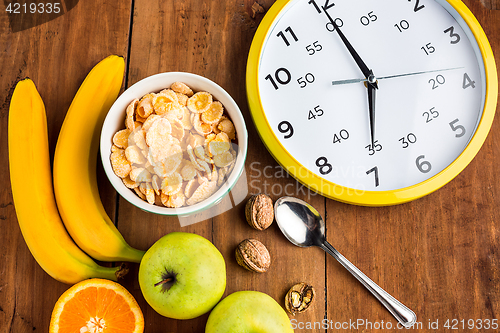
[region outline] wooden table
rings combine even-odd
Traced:
[[[75,93],[89,70],[100,60],[110,54],[123,55],[127,61],[124,88],[147,76],[165,71],[187,71],[208,77],[226,89],[242,109],[249,130],[250,143],[246,167],[250,193],[267,192],[274,199],[289,193],[309,201],[326,218],[328,238],[345,256],[390,293],[414,310],[422,327],[408,331],[429,331],[429,323],[439,321],[439,332],[447,331],[443,326],[447,320],[500,319],[500,227],[500,178],[497,174],[500,162],[500,122],[497,116],[490,134],[478,155],[458,177],[439,191],[413,202],[393,207],[370,208],[347,205],[311,193],[281,170],[259,139],[248,110],[245,91],[246,58],[254,34],[263,14],[252,15],[253,0],[191,0],[179,1],[135,0],[129,1],[65,0],[62,7],[62,14],[50,21],[25,30],[12,32],[40,22],[16,16],[9,22],[4,5],[10,1],[0,2],[0,136],[0,184],[0,332],[47,332],[53,304],[68,287],[48,276],[35,261],[24,242],[17,223],[9,182],[7,139],[8,108],[14,84],[28,75],[36,84],[47,108],[51,157],[66,112]],[[395,320],[344,268],[317,248],[301,249],[288,243],[275,224],[262,233],[249,227],[244,218],[244,203],[214,218],[181,229],[177,219],[145,213],[118,197],[99,166],[100,190],[106,209],[130,245],[145,250],[162,236],[173,231],[194,232],[211,240],[223,254],[227,264],[227,286],[225,295],[240,290],[257,290],[267,293],[282,304],[285,293],[295,283],[305,281],[315,286],[318,297],[311,310],[295,317],[298,323],[319,322],[326,318],[338,327],[359,320],[370,321],[375,328],[388,322],[395,326]],[[194,320],[178,321],[161,317],[148,306],[141,294],[137,280],[138,265],[132,265],[130,273],[122,283],[136,298],[145,316],[146,332],[203,332],[208,314]],[[265,274],[249,273],[236,264],[234,250],[239,241],[250,237],[257,238],[267,245],[272,257],[272,268]],[[500,5],[498,0],[465,0],[485,30],[500,63]],[[272,4],[272,0],[258,0],[266,11]],[[324,329],[297,329],[296,332],[324,332]],[[365,325],[360,331],[378,331]],[[348,328],[337,331],[357,331]]]

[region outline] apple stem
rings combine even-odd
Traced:
[[[164,284],[170,282],[171,282],[175,279],[173,277],[169,277],[165,279],[164,280],[159,282],[154,285],[154,287],[156,287]]]

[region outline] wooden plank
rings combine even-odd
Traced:
[[[58,298],[68,286],[58,282],[47,275],[35,261],[25,244],[20,232],[12,202],[8,169],[7,132],[8,108],[14,85],[18,80],[27,76],[34,80],[45,103],[48,121],[50,151],[53,156],[58,133],[66,112],[79,86],[92,67],[99,61],[110,54],[126,55],[128,42],[130,7],[126,2],[116,3],[103,3],[99,1],[83,1],[66,14],[36,27],[18,32],[12,32],[9,27],[3,0],[0,4],[0,65],[2,69],[0,77],[1,124],[0,128],[1,146],[0,180],[4,186],[0,193],[0,222],[2,229],[0,237],[0,252],[1,256],[0,275],[0,332],[20,332],[47,331],[53,306]],[[107,211],[114,217],[115,194],[108,183],[104,182],[100,189]]]
[[[45,0],[40,0],[35,3],[27,0],[21,0],[17,1],[4,1],[5,9],[3,13],[7,12],[9,21],[10,31],[13,33],[32,28],[36,26],[53,20],[63,15],[75,7],[79,0],[68,0],[56,2]]]
[[[481,0],[482,4],[488,9],[493,10],[499,10],[500,8],[500,1],[498,0]]]
[[[377,283],[415,312],[421,325],[407,332],[427,331],[429,323],[438,320],[441,331],[447,319],[465,320],[486,318],[495,319],[499,312],[499,257],[493,254],[498,250],[497,231],[500,182],[495,175],[500,161],[498,143],[499,123],[497,118],[482,149],[469,166],[451,182],[436,192],[414,202],[392,207],[372,208],[352,206],[326,200],[328,238],[335,247]],[[329,320],[339,324],[359,320],[370,321],[374,325],[389,323],[395,327],[397,322],[369,292],[339,264],[330,257],[327,261],[327,311]],[[472,11],[484,28],[497,59],[500,52],[500,42],[497,32],[500,25],[500,16],[497,11],[489,11],[477,0],[463,1]],[[358,327],[366,332],[375,332],[377,326]],[[478,332],[482,330],[476,329],[469,332]],[[351,333],[357,330],[347,329]]]

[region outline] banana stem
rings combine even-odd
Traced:
[[[146,251],[139,250],[134,248],[130,246],[128,246],[124,249],[123,253],[124,261],[127,261],[136,263],[140,263]]]
[[[92,277],[101,278],[117,281],[123,278],[128,272],[129,270],[127,265],[125,264],[121,264],[120,266],[116,267],[108,267],[98,266],[98,267],[94,269],[95,274],[96,275]]]

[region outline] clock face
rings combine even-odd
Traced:
[[[361,191],[389,191],[406,188],[426,181],[445,169],[462,154],[474,135],[483,114],[486,86],[485,70],[479,46],[467,24],[447,1],[413,0],[409,1],[393,0],[376,1],[366,0],[295,0],[287,3],[272,21],[263,41],[257,68],[257,86],[261,107],[268,125],[280,145],[297,163],[291,171],[300,178],[301,173],[310,173],[326,182]],[[337,32],[332,19],[377,79],[374,103],[374,135],[372,141],[367,83],[365,77]]]

